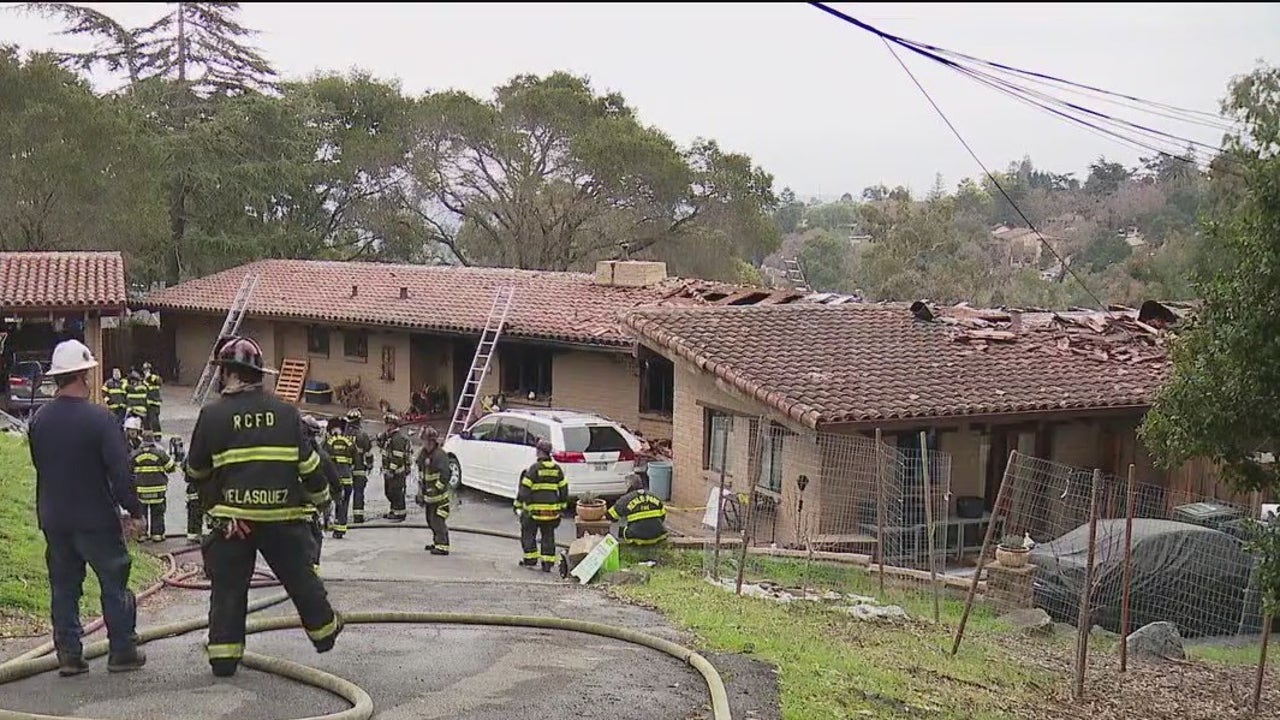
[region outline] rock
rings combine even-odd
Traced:
[[[600,580],[601,584],[614,585],[640,585],[647,584],[650,579],[649,573],[637,568],[625,569],[609,573],[603,576]]]
[[[848,607],[838,608],[856,619],[864,621],[876,621],[901,622],[909,619],[905,611],[900,606],[881,606],[865,604],[861,604]]]
[[[1125,641],[1130,657],[1167,660],[1184,660],[1186,656],[1181,636],[1176,625],[1171,622],[1161,621],[1148,624],[1130,634]]]
[[[999,620],[1014,629],[1029,635],[1051,635],[1055,630],[1052,618],[1043,609],[1037,608],[1015,610],[1001,616]]]
[[[1090,632],[1091,636],[1103,639],[1111,640],[1119,637],[1118,633],[1110,631],[1098,625],[1093,625]]]
[[[575,568],[581,560],[587,556],[596,545],[603,541],[604,536],[588,534],[571,542],[568,551],[569,569]]]

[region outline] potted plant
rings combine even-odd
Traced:
[[[996,549],[996,562],[1005,567],[1016,568],[1028,565],[1029,552],[1032,544],[1028,542],[1029,536],[1006,535],[999,542]]]
[[[605,501],[592,493],[588,492],[579,497],[576,504],[576,514],[578,518],[584,521],[599,521],[604,519],[607,509],[607,505]]]

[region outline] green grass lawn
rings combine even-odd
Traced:
[[[50,599],[47,572],[44,559],[44,540],[38,528],[35,507],[35,479],[24,438],[0,433],[0,634],[4,633],[4,617],[33,617],[44,623],[48,616]],[[132,546],[134,560],[131,583],[135,589],[148,586],[158,578],[164,568],[161,560]],[[85,617],[98,615],[100,611],[98,584],[90,570],[84,586],[85,592],[81,607]]]
[[[715,650],[750,654],[779,667],[782,711],[787,720],[871,717],[1008,718],[1021,716],[1065,677],[1024,661],[1008,641],[1011,636],[984,607],[974,609],[960,654],[953,659],[947,653],[964,604],[952,597],[943,601],[940,626],[932,625],[932,601],[924,593],[908,592],[889,598],[916,619],[904,625],[862,623],[824,603],[795,602],[788,604],[736,596],[703,580],[701,555],[697,553],[668,553],[652,571],[648,584],[619,586],[613,591],[627,599],[653,606],[698,637],[703,646]],[[875,596],[876,578],[858,568],[814,563],[807,572],[809,588]],[[803,562],[755,557],[751,576],[797,587],[806,572]],[[1065,638],[1045,643],[1070,642]]]

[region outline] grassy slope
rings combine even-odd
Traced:
[[[22,439],[4,433],[0,438],[0,614],[27,615],[42,619],[48,616],[50,600],[43,539],[37,526],[35,507],[34,471],[30,464],[28,450]],[[134,561],[131,583],[136,590],[157,580],[164,564],[157,558],[133,546]],[[100,612],[98,585],[91,572],[84,585],[85,595],[82,601],[82,611],[86,617],[95,616]]]
[[[694,554],[673,557],[653,570],[649,584],[617,587],[616,592],[626,598],[655,606],[715,650],[748,653],[777,665],[780,671],[783,717],[788,720],[871,717],[1006,718],[1033,703],[1063,679],[1038,667],[1030,667],[1000,643],[1002,634],[988,610],[978,608],[971,619],[962,651],[954,659],[945,653],[962,611],[962,603],[949,599],[942,604],[942,628],[918,621],[902,626],[862,623],[818,603],[781,603],[734,596],[701,580],[701,558]],[[861,571],[815,564],[809,573],[809,586],[875,596],[875,579]],[[804,565],[798,562],[764,561],[755,564],[761,575],[785,585],[799,587]],[[915,618],[932,617],[931,602],[915,592],[893,600]]]

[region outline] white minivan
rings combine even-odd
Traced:
[[[447,438],[443,447],[449,457],[454,477],[459,484],[503,497],[515,498],[522,471],[536,461],[535,443],[540,439],[548,439],[552,443],[553,458],[564,470],[572,498],[591,493],[599,497],[619,497],[627,491],[627,478],[635,470],[635,453],[641,442],[617,423],[595,415],[563,410],[507,410],[486,415],[460,434]]]

